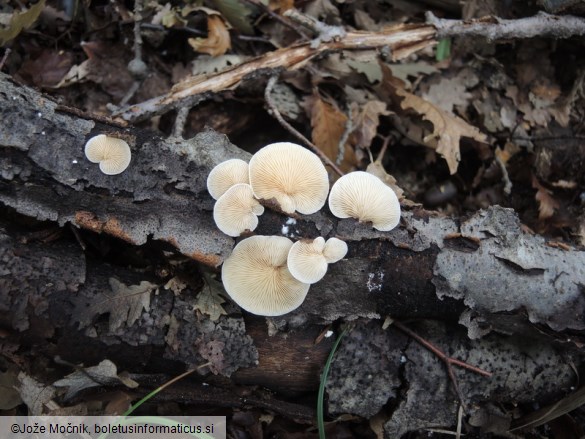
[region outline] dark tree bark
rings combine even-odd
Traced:
[[[212,363],[203,371],[231,376],[235,382],[294,392],[314,389],[332,340],[313,346],[321,325],[341,320],[393,318],[433,319],[416,328],[448,351],[495,373],[491,380],[467,373],[458,373],[464,401],[473,411],[478,426],[487,426],[497,404],[529,402],[537,393],[544,398],[557,398],[575,382],[567,355],[579,367],[582,361],[575,349],[585,338],[585,251],[564,250],[522,230],[514,211],[495,206],[465,220],[445,218],[420,209],[404,211],[400,226],[391,232],[380,232],[353,220],[338,220],[325,211],[291,220],[271,210],[261,217],[257,234],[282,234],[292,238],[337,236],[349,243],[347,258],[332,266],[324,279],[312,287],[303,306],[289,315],[267,320],[271,329],[292,330],[288,344],[282,334],[267,337],[265,319],[242,315],[234,304],[225,304],[226,314],[214,320],[199,317],[193,312],[201,285],[190,284],[176,297],[153,272],[113,266],[84,255],[81,248],[69,243],[21,243],[19,231],[9,223],[0,235],[0,308],[3,325],[11,329],[12,340],[46,354],[88,364],[108,357],[120,367],[136,372],[179,371],[181,367]],[[212,219],[213,201],[205,189],[206,176],[215,165],[229,158],[250,158],[221,135],[209,129],[190,140],[161,138],[146,131],[80,115],[0,74],[0,202],[20,215],[113,236],[133,246],[162,244],[192,258],[194,271],[208,267],[215,271],[230,253],[235,241],[217,230]],[[386,426],[386,434],[393,438],[407,430],[429,425],[431,418],[440,425],[454,424],[456,405],[441,363],[392,328],[383,332],[378,322],[358,323],[335,361],[329,386],[331,412],[349,412],[369,417],[383,409],[390,398],[397,398],[393,418]],[[89,137],[103,132],[128,140],[133,154],[129,169],[118,176],[106,176],[84,157],[83,146]],[[142,302],[129,301],[123,313],[107,303],[113,298],[119,302],[132,295],[141,297]],[[426,398],[429,386],[438,386],[433,398]],[[530,393],[520,389],[527,380],[532,382]],[[505,420],[503,430],[509,424],[510,414],[497,413]]]

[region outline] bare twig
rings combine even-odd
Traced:
[[[311,43],[311,47],[317,47],[322,42],[327,42],[337,40],[339,40],[347,35],[346,30],[341,26],[332,26],[318,20],[313,17],[301,13],[295,9],[287,10],[284,15],[308,29],[315,34],[315,38]]]
[[[453,384],[454,389],[463,407],[465,408],[465,404],[461,394],[455,374],[452,366],[455,365],[459,366],[486,377],[491,377],[492,373],[483,370],[477,367],[456,359],[449,357],[445,353],[428,341],[401,323],[395,320],[392,324],[408,335],[424,347],[436,355],[439,359],[445,363],[448,374]]]
[[[138,60],[142,60],[142,47],[141,24],[141,15],[143,8],[142,0],[135,0],[134,11],[134,59]]]
[[[11,52],[11,50],[10,48],[6,48],[5,52],[1,60],[0,61],[0,71],[1,71],[7,59]]]
[[[264,94],[265,100],[270,110],[271,115],[273,115],[284,128],[308,146],[320,157],[323,162],[336,172],[339,176],[343,176],[344,174],[319,148],[299,132],[287,122],[285,121],[276,107],[270,95],[272,90],[278,79],[278,75],[273,75],[268,81]]]
[[[280,23],[294,31],[299,35],[305,40],[308,39],[307,34],[303,32],[303,31],[288,20],[273,11],[263,3],[257,0],[244,0],[245,2],[254,6],[260,9],[265,13],[275,20],[280,22]]]
[[[388,148],[391,137],[390,135],[383,137],[383,144],[381,150],[380,150],[376,159],[376,163],[382,164],[383,158]]]
[[[182,138],[187,118],[190,110],[190,106],[186,106],[179,109],[176,117],[172,136],[176,138]]]
[[[354,130],[352,118],[352,113],[350,109],[348,112],[347,121],[345,125],[344,131],[338,143],[338,153],[335,162],[338,166],[341,164],[345,156],[345,147],[348,140],[349,136]]]
[[[502,161],[501,157],[497,154],[496,153],[495,159],[502,173],[502,179],[504,183],[504,192],[506,195],[510,195],[512,190],[512,183],[509,177],[505,163]]]
[[[121,107],[126,105],[134,95],[140,86],[140,81],[135,80],[130,87],[122,99],[120,100],[119,105]]]
[[[143,8],[143,0],[135,0],[134,11],[134,43],[133,47],[134,51],[134,57],[128,64],[128,69],[134,78],[134,82],[119,104],[121,106],[125,106],[134,95],[148,74],[148,68],[142,59],[142,45],[143,43],[141,33],[141,15]]]
[[[69,222],[69,226],[79,245],[84,252],[86,251],[87,247],[78,229],[70,223]]]
[[[574,36],[585,35],[585,18],[567,15],[561,16],[550,15],[544,12],[540,12],[532,17],[510,20],[493,17],[487,17],[466,21],[439,18],[429,11],[426,15],[426,22],[432,25],[438,30],[438,38],[455,36],[478,37],[484,37],[490,41],[510,39],[521,39],[539,37],[568,38]]]
[[[297,69],[303,67],[315,56],[331,50],[362,50],[387,46],[392,50],[392,60],[402,59],[418,51],[435,44],[434,36],[436,31],[432,26],[424,25],[404,25],[374,33],[370,32],[351,32],[339,41],[333,41],[321,44],[316,48],[311,47],[309,43],[305,43],[276,50],[243,62],[237,65],[223,70],[215,74],[193,76],[175,85],[169,93],[117,111],[114,115],[120,115],[125,120],[134,122],[167,112],[184,105],[186,101],[192,106],[197,103],[212,96],[216,93],[237,87],[244,77],[259,70],[263,70],[271,73],[278,69]]]

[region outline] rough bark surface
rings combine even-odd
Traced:
[[[576,382],[567,356],[583,338],[585,326],[585,251],[553,248],[541,237],[525,233],[513,211],[494,206],[465,220],[444,218],[422,210],[405,211],[400,226],[391,232],[378,232],[353,220],[338,220],[326,212],[290,219],[271,211],[261,217],[257,233],[299,237],[336,236],[348,241],[349,252],[345,260],[331,266],[325,278],[311,288],[304,304],[294,313],[268,321],[270,328],[295,329],[296,333],[316,335],[314,325],[363,318],[431,318],[445,323],[423,323],[417,330],[456,356],[494,372],[491,379],[458,372],[465,404],[474,405],[479,425],[487,425],[495,404],[528,402],[535,393],[553,399]],[[213,202],[204,185],[210,168],[227,158],[250,158],[221,135],[209,130],[189,140],[158,138],[145,131],[95,121],[70,114],[49,99],[0,75],[0,202],[23,215],[110,235],[136,246],[162,240],[204,266],[219,268],[236,242],[215,229],[212,218]],[[266,384],[261,376],[235,370],[265,364],[280,368],[265,358],[280,358],[280,344],[251,339],[240,311],[230,302],[218,321],[196,319],[193,309],[198,289],[188,287],[179,298],[161,288],[161,282],[151,275],[90,260],[73,244],[22,244],[16,232],[7,228],[0,235],[0,307],[3,323],[34,341],[56,338],[40,350],[88,363],[109,357],[125,368],[137,368],[153,359],[149,368],[210,363],[210,371],[240,378],[248,384]],[[393,401],[393,417],[385,426],[387,437],[396,437],[409,429],[454,423],[457,403],[441,364],[427,352],[392,329],[383,332],[377,323],[361,323],[353,330],[334,363],[329,389],[331,412],[371,416]],[[105,132],[128,140],[134,155],[128,170],[117,176],[106,176],[84,158],[83,146],[90,136]],[[291,364],[278,374],[298,373],[308,388],[314,386],[330,342],[290,357]],[[130,307],[124,316],[104,304],[114,295],[126,296],[130,290],[145,300]],[[310,358],[308,366],[300,367],[295,362],[302,355]],[[570,360],[579,368],[583,359],[576,355]],[[260,319],[245,317],[257,329]],[[467,327],[467,335],[457,328],[457,321]],[[257,343],[263,344],[262,358],[258,359]],[[96,316],[110,314],[106,321]]]

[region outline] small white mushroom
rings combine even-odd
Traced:
[[[290,142],[281,142],[268,145],[259,150],[251,159],[249,165],[249,174],[250,182],[256,198],[268,200],[274,198],[284,213],[292,214],[296,211],[303,214],[309,214],[317,212],[325,204],[329,190],[328,174],[319,157],[301,146]]]
[[[345,257],[348,251],[348,246],[344,241],[334,237],[328,239],[324,247],[323,254],[325,258],[329,264],[337,262]]]
[[[116,175],[121,173],[129,166],[131,159],[131,151],[129,146],[124,140],[100,134],[91,138],[85,145],[85,154],[88,160],[94,163],[99,163],[100,170],[105,174],[110,175]]]
[[[328,268],[328,263],[336,262],[344,257],[347,252],[347,245],[342,241],[336,238],[332,238],[326,242],[321,236],[311,241],[297,241],[291,248],[288,255],[287,262],[288,268],[292,275],[299,281],[310,284],[316,283],[324,277]]]
[[[264,207],[254,197],[252,189],[249,184],[236,184],[227,190],[217,201],[214,206],[213,214],[214,220],[218,228],[224,233],[233,237],[237,237],[247,230],[252,231],[258,226],[258,216],[264,213]]]
[[[288,238],[276,236],[253,236],[238,243],[231,254],[224,263],[222,269],[222,279],[225,289],[233,300],[244,309],[254,314],[266,316],[277,316],[285,314],[294,310],[303,302],[309,289],[309,285],[299,281],[292,276],[287,267],[287,255],[293,243]]]
[[[248,163],[239,159],[230,159],[219,164],[212,169],[209,174],[207,180],[207,188],[211,196],[216,200],[217,200],[230,188],[236,184],[242,183],[249,184],[249,176]]]
[[[329,198],[329,207],[333,215],[339,218],[346,218],[351,217],[357,219],[361,222],[371,222],[374,228],[381,231],[389,231],[396,227],[400,220],[400,205],[396,194],[377,177],[366,172],[358,171],[346,174],[337,180],[333,186]]]

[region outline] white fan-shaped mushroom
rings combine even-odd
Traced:
[[[224,233],[233,237],[237,237],[247,230],[254,231],[258,224],[258,216],[264,213],[264,207],[255,199],[250,185],[246,184],[236,184],[227,190],[217,201],[214,206],[213,214],[214,220],[218,228]]]
[[[316,283],[324,277],[328,268],[328,263],[335,262],[344,257],[347,252],[347,245],[342,241],[336,238],[332,238],[326,242],[321,236],[311,241],[297,241],[291,248],[288,255],[287,263],[290,273],[299,281],[310,284]],[[345,246],[345,251],[342,250]]]
[[[217,200],[230,188],[236,184],[243,183],[249,184],[249,176],[248,163],[239,159],[230,159],[215,166],[210,172],[207,179],[207,188],[212,197]]]
[[[319,157],[301,146],[293,143],[281,142],[268,145],[258,151],[251,159],[249,165],[250,183],[256,197],[260,199],[275,199],[283,212],[291,214],[297,211],[303,214],[309,214],[317,212],[326,202],[329,189],[328,174]]]
[[[129,146],[124,140],[108,136],[102,134],[93,137],[85,144],[85,154],[88,160],[94,163],[99,163],[100,170],[105,174],[110,175],[116,175],[121,173],[128,167],[131,160],[131,151]]]
[[[233,300],[244,309],[254,314],[266,316],[279,316],[294,310],[303,302],[309,289],[309,285],[299,281],[292,276],[287,267],[287,256],[292,245],[292,241],[285,237],[273,236],[253,236],[238,243],[231,254],[224,263],[222,269],[222,279],[225,289]]]
[[[384,184],[377,176],[361,171],[346,174],[337,180],[333,186],[329,198],[329,207],[333,215],[339,218],[346,218],[351,217],[357,219],[361,222],[371,222],[376,229],[382,231],[389,231],[396,227],[400,220],[400,205],[398,199],[393,190]]]

